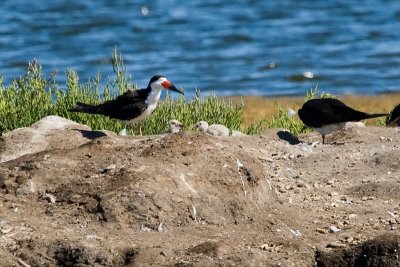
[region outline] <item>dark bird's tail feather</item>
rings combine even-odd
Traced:
[[[369,119],[379,117],[387,116],[390,115],[385,113],[379,114],[380,113],[376,114],[367,114],[368,117],[366,118]]]
[[[75,107],[70,109],[69,110],[69,111],[74,112],[81,112],[86,113],[95,114],[97,110],[96,106],[90,105],[91,104],[86,104],[81,102],[77,102]]]

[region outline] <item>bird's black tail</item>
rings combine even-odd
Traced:
[[[77,102],[75,107],[70,109],[69,110],[69,111],[74,112],[81,112],[86,113],[95,114],[97,110],[96,106],[79,102]]]
[[[381,114],[367,114],[367,119],[369,119],[379,117],[387,116],[390,114],[383,113]]]

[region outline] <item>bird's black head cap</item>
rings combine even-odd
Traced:
[[[150,87],[150,84],[159,79],[166,76],[161,75],[156,75],[152,77],[149,82],[148,87]]]

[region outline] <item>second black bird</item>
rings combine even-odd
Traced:
[[[299,117],[306,126],[313,128],[322,135],[322,140],[324,145],[326,135],[336,131],[343,130],[346,122],[353,122],[382,116],[386,116],[389,114],[371,114],[359,111],[347,106],[342,102],[333,98],[323,98],[319,99],[312,99],[303,104],[302,108],[298,112]]]

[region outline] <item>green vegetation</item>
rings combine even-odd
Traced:
[[[110,77],[101,89],[101,79],[99,75],[84,84],[80,84],[78,74],[72,70],[66,70],[66,87],[61,87],[55,82],[55,73],[49,78],[43,77],[41,66],[35,61],[29,63],[26,74],[12,82],[8,87],[4,86],[2,77],[0,77],[0,131],[10,131],[17,128],[29,126],[44,117],[50,115],[58,115],[89,126],[93,129],[107,129],[117,133],[126,126],[115,120],[103,116],[69,112],[68,109],[74,106],[76,102],[95,104],[111,99],[131,88],[137,89],[128,75],[122,58],[115,49],[111,59],[115,76],[112,80]],[[152,116],[142,122],[143,134],[157,134],[167,130],[167,122],[171,119],[177,119],[183,123],[188,130],[198,121],[205,120],[211,123],[221,123],[232,129],[239,129],[243,107],[235,105],[229,101],[225,101],[214,95],[204,99],[197,90],[194,100],[187,101],[182,97],[174,99],[168,94],[159,104],[157,109]]]
[[[304,125],[299,118],[289,114],[288,108],[285,109],[279,106],[278,107],[278,114],[268,121],[267,127],[270,128],[281,128],[288,129],[292,134],[296,135],[308,129],[304,127]]]
[[[253,134],[258,132],[265,128],[281,128],[288,129],[292,134],[297,135],[304,132],[309,132],[313,130],[309,128],[306,128],[299,118],[293,114],[290,114],[289,107],[284,108],[278,105],[278,114],[270,119],[265,118],[258,123],[250,126],[248,132]],[[337,97],[331,94],[323,92],[320,93],[317,85],[315,88],[311,88],[310,91],[307,91],[306,94],[305,102],[311,99],[318,98]]]
[[[66,82],[65,86],[59,86],[55,80],[56,74],[52,74],[50,78],[43,77],[42,68],[35,60],[28,64],[26,74],[16,79],[6,88],[3,83],[3,77],[0,75],[0,133],[31,125],[42,118],[49,115],[58,115],[89,126],[95,130],[106,129],[117,133],[126,126],[117,121],[104,116],[70,112],[68,111],[77,101],[92,104],[97,104],[116,97],[130,88],[136,89],[136,85],[132,83],[131,78],[128,74],[121,55],[115,49],[111,59],[115,77],[109,78],[102,84],[100,74],[83,84],[79,82],[78,74],[70,69],[65,72]],[[143,134],[148,135],[166,132],[169,119],[176,119],[182,122],[186,129],[192,129],[196,122],[203,120],[207,121],[211,124],[216,123],[223,124],[232,130],[240,130],[243,105],[235,105],[229,100],[225,100],[213,95],[204,98],[200,96],[200,92],[196,89],[196,96],[191,100],[187,100],[182,96],[175,99],[168,94],[159,104],[157,109],[152,116],[142,122]],[[289,113],[289,109],[278,106],[278,114],[272,118],[261,118],[241,131],[250,134],[257,134],[265,128],[286,128],[295,135],[305,131],[309,131],[297,117]],[[326,93],[319,93],[317,87],[306,92],[306,100],[319,97],[336,97]],[[384,125],[384,120],[382,119],[377,123]]]

